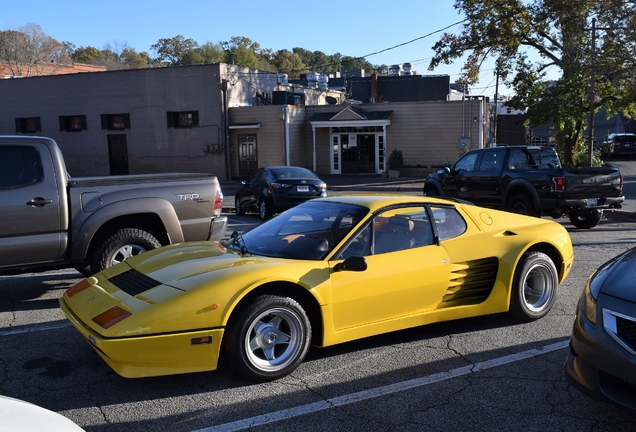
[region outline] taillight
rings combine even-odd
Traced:
[[[324,183],[319,184],[319,187],[321,191],[326,191],[327,189],[327,184],[323,182]]]
[[[115,306],[96,316],[92,320],[103,328],[106,329],[128,317],[132,315],[131,313],[117,306]]]
[[[277,183],[271,183],[270,186],[274,189],[282,189],[286,188],[290,186],[289,184]]]
[[[223,197],[223,195],[220,189],[221,188],[217,188],[216,194],[214,202],[213,212],[214,216],[220,216],[222,211]]]
[[[554,191],[560,193],[564,193],[566,190],[566,181],[565,177],[553,177],[554,189]]]
[[[622,192],[624,181],[623,175],[621,173],[620,180],[620,184],[619,188]]]
[[[91,286],[87,279],[83,279],[83,280],[73,286],[66,291],[67,296],[70,298]]]

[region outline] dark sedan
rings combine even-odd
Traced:
[[[243,187],[238,190],[235,197],[235,210],[237,215],[242,215],[247,211],[253,211],[258,212],[261,219],[266,220],[274,214],[288,209],[310,199],[327,196],[327,185],[311,171],[305,168],[292,166],[272,166],[258,169],[248,180],[241,181]]]
[[[578,306],[565,367],[565,373],[567,381],[588,395],[598,400],[608,401],[636,411],[636,286],[634,279],[636,272],[636,247],[614,258],[601,266],[588,280]]]

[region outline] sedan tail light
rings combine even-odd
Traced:
[[[282,189],[290,187],[292,185],[281,183],[271,183],[270,186],[274,189]]]

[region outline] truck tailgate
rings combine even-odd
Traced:
[[[617,167],[595,167],[591,168],[571,168],[565,169],[566,177],[566,193],[568,197],[575,198],[616,197],[622,195],[622,175],[620,171]]]

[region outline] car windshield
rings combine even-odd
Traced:
[[[282,258],[308,260],[321,260],[368,214],[368,208],[344,203],[327,202],[317,199],[302,204],[288,210],[267,222],[245,233],[242,237],[242,242],[246,251],[251,254]],[[240,251],[240,246],[234,244],[228,247]]]

